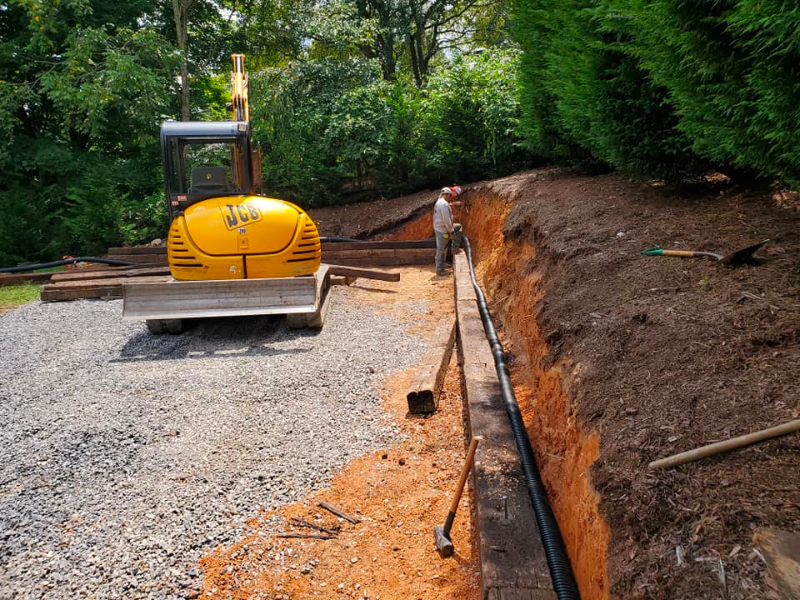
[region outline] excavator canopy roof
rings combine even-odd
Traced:
[[[233,121],[217,122],[185,121],[167,121],[162,123],[161,132],[162,137],[170,136],[183,137],[226,137],[243,135],[247,134],[249,127],[248,122],[237,122]]]

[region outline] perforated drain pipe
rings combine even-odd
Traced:
[[[526,430],[507,366],[506,357],[490,315],[485,297],[475,277],[471,248],[468,238],[464,235],[463,242],[468,262],[472,284],[474,288],[485,332],[491,348],[507,412],[520,457],[523,472],[532,502],[555,592],[560,600],[579,600],[580,596],[557,522],[550,506]]]

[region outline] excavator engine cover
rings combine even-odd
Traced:
[[[168,237],[168,256],[171,273],[176,280],[238,279],[288,277],[314,274],[320,266],[320,241],[316,226],[307,214],[297,206],[281,200],[257,196],[222,196],[199,202],[188,207],[173,220]]]

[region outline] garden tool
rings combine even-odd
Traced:
[[[744,264],[759,264],[754,254],[757,250],[771,240],[768,239],[758,243],[735,251],[725,255],[711,252],[701,251],[666,250],[659,247],[650,248],[641,252],[642,255],[649,256],[667,256],[690,257],[708,257],[723,264],[731,266],[738,266]]]
[[[458,506],[474,457],[474,456],[480,437],[473,437],[471,441],[455,495],[454,497],[444,526],[436,526],[434,529],[435,542],[436,548],[442,557],[448,557],[454,555],[454,547],[450,537],[450,533],[455,517]]]

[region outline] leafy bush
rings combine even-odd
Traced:
[[[495,50],[484,51],[478,55],[460,55],[434,73],[417,103],[416,128],[421,153],[421,167],[429,182],[453,180],[470,180],[501,175],[522,166],[530,157],[519,148],[516,133],[520,111],[515,76],[519,54],[516,50]]]
[[[360,60],[347,62],[322,59],[294,65],[288,70],[271,70],[252,78],[255,138],[263,147],[262,167],[267,193],[315,205],[368,196],[396,194],[433,184],[493,176],[523,165],[529,155],[518,147],[515,129],[519,112],[514,75],[517,53],[509,50],[491,50],[475,56],[457,56],[435,70],[426,86],[420,89],[401,77],[390,83],[382,79],[377,63]]]

